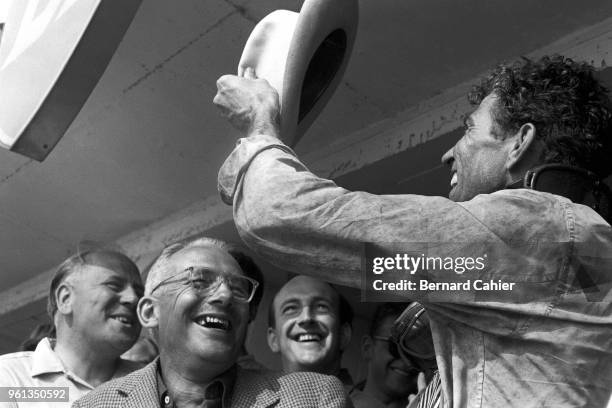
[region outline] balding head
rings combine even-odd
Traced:
[[[286,283],[273,299],[269,314],[268,343],[272,351],[280,353],[284,372],[311,371],[334,375],[339,373],[342,351],[350,342],[352,311],[344,298],[339,295],[335,289],[326,282],[306,276],[298,276]]]
[[[287,293],[298,293],[310,290],[319,291],[324,294],[328,294],[330,298],[335,299],[334,302],[337,302],[337,311],[341,324],[347,324],[352,325],[353,316],[353,312],[352,308],[346,299],[341,295],[328,283],[318,279],[304,275],[298,275],[287,282],[277,293],[274,297],[268,311],[268,327],[274,327],[275,323],[275,304],[278,298]]]
[[[136,306],[143,291],[142,282],[137,266],[125,255],[116,251],[105,249],[96,249],[80,253],[69,258],[60,265],[51,283],[48,305],[48,310],[56,329],[57,344],[67,348],[78,348],[88,350],[109,358],[116,358],[132,346],[138,337],[141,327],[136,314]]]
[[[124,254],[117,251],[106,249],[95,249],[73,255],[64,261],[57,269],[51,282],[47,305],[47,310],[51,320],[53,322],[57,307],[56,291],[59,285],[75,272],[81,271],[83,266],[88,265],[102,267],[111,270],[120,270],[132,276],[138,276],[138,281],[140,281],[140,274],[138,268],[132,260]]]

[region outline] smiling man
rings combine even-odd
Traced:
[[[612,173],[612,113],[607,91],[595,78],[593,67],[558,56],[500,66],[474,88],[469,97],[476,109],[467,120],[464,136],[442,157],[452,171],[450,198],[409,195],[379,195],[347,191],[331,181],[313,175],[283,142],[279,129],[279,102],[277,92],[247,68],[244,77],[221,76],[214,101],[235,127],[245,133],[221,169],[218,180],[222,199],[233,206],[234,221],[242,238],[256,253],[282,268],[298,271],[330,282],[360,287],[364,243],[372,243],[386,253],[421,251],[422,244],[433,250],[447,249],[453,257],[488,255],[485,269],[459,275],[451,271],[423,270],[415,277],[433,281],[475,278],[516,283],[514,291],[482,293],[468,290],[449,293],[409,293],[426,307],[430,318],[445,407],[605,407],[612,382],[612,259],[611,196],[601,179]]]
[[[75,403],[74,407],[124,406],[128,407],[155,406],[167,408],[174,407],[286,407],[301,406],[344,407],[345,399],[341,383],[335,378],[312,373],[298,373],[284,376],[268,372],[241,369],[236,363],[241,352],[249,322],[254,318],[263,290],[263,282],[261,272],[250,258],[231,245],[209,238],[201,238],[194,241],[175,244],[166,248],[151,266],[145,288],[145,295],[138,304],[138,315],[144,327],[151,330],[159,347],[159,357],[147,366],[121,379],[109,382]]]
[[[111,250],[91,250],[70,257],[59,266],[51,283],[48,301],[48,311],[55,327],[55,338],[43,338],[38,344],[34,352],[22,352],[0,356],[0,387],[65,387],[63,406],[69,407],[72,402],[108,380],[123,376],[141,366],[121,359],[120,355],[130,348],[138,338],[141,328],[136,313],[137,302],[144,291],[137,266],[125,255]],[[20,407],[40,406],[40,402],[25,402],[13,403]]]
[[[419,372],[417,367],[401,358],[396,345],[390,338],[394,322],[407,305],[403,303],[384,303],[377,306],[372,319],[369,332],[362,340],[362,353],[364,360],[368,363],[367,376],[365,383],[357,385],[351,392],[350,396],[355,408],[406,408],[409,395],[417,393],[417,380]]]
[[[327,283],[307,276],[297,276],[285,284],[275,296],[270,306],[268,318],[268,344],[273,353],[280,353],[284,373],[311,371],[336,376],[341,380],[347,389],[353,385],[349,372],[341,368],[342,353],[349,343],[351,338],[352,310],[348,302]]]

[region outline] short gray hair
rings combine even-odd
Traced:
[[[170,245],[163,249],[151,266],[148,273],[145,285],[145,296],[151,295],[152,290],[160,283],[171,276],[166,275],[170,259],[173,255],[182,250],[194,247],[211,247],[218,248],[225,251],[237,262],[245,276],[249,277],[257,281],[259,284],[253,298],[249,304],[250,316],[252,321],[257,313],[257,309],[263,295],[264,285],[263,274],[252,258],[241,249],[240,246],[217,239],[208,237],[201,237],[195,239],[179,241]]]
[[[152,290],[160,283],[170,277],[165,275],[167,271],[171,256],[184,249],[201,246],[215,247],[230,252],[232,245],[218,239],[206,237],[202,237],[192,240],[186,240],[171,244],[164,248],[151,266],[148,273],[145,285],[145,295],[150,295]]]

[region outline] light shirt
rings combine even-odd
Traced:
[[[445,402],[451,407],[463,408],[530,407],[605,407],[609,399],[612,377],[612,228],[592,209],[557,195],[525,189],[506,190],[480,195],[467,202],[454,202],[445,198],[413,195],[375,195],[364,192],[351,192],[313,174],[275,137],[257,135],[241,139],[218,173],[219,190],[224,201],[233,204],[234,220],[241,239],[261,257],[282,268],[320,277],[333,283],[359,287],[361,283],[364,243],[375,243],[391,254],[412,243],[453,244],[456,257],[474,253],[489,254],[484,278],[518,283],[505,299],[495,292],[456,291],[456,297],[436,298],[441,292],[403,294],[424,304],[429,314]],[[448,279],[451,273],[456,279],[467,279],[478,274],[420,270],[418,277],[432,281]],[[501,260],[496,251],[508,257]]]
[[[51,340],[45,337],[38,344],[35,351],[16,352],[0,356],[0,387],[67,387],[69,401],[65,402],[0,402],[0,408],[43,408],[47,407],[54,408],[68,408],[76,400],[95,388],[66,368],[54,351]],[[142,366],[122,359],[112,378],[121,377]]]

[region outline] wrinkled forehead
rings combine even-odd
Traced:
[[[498,106],[499,98],[495,93],[491,93],[484,98],[480,103],[476,109],[470,114],[468,118],[475,119],[487,117],[494,117],[494,115]]]
[[[328,283],[312,278],[304,276],[300,276],[293,279],[283,286],[274,299],[275,307],[278,307],[285,302],[293,300],[299,301],[303,303],[309,303],[313,301],[322,299],[327,301],[335,307],[339,309],[339,297],[337,293]]]
[[[64,280],[69,281],[78,288],[81,285],[95,285],[107,279],[113,279],[131,284],[139,293],[143,293],[143,286],[141,276],[137,266],[126,256],[122,254],[111,252],[97,252],[84,254],[81,258],[81,261],[66,275]]]

